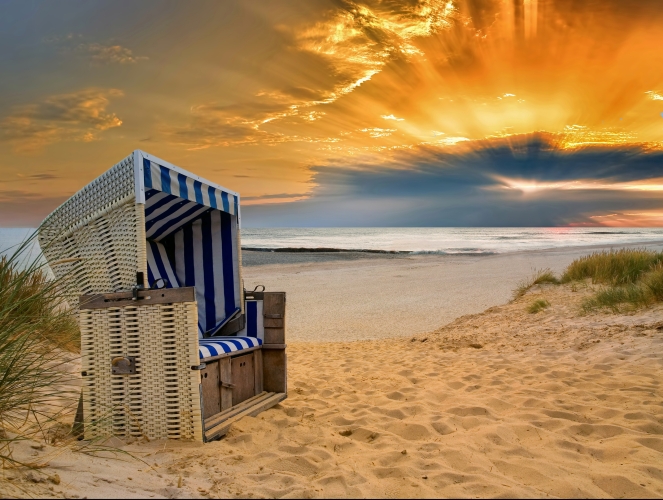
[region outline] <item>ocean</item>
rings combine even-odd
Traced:
[[[259,228],[242,228],[242,248],[266,251],[298,251],[307,250],[388,252],[399,253],[487,255],[520,251],[601,245],[614,245],[640,243],[663,242],[663,228],[592,228]],[[24,240],[34,230],[23,228],[0,228],[0,254]],[[37,254],[37,247],[32,247],[33,256]]]
[[[614,245],[640,243],[663,242],[663,228],[432,228],[292,228],[258,229],[242,229],[242,248],[269,251],[294,251],[308,249],[343,251],[364,251],[375,252],[485,255],[520,251],[601,245]]]

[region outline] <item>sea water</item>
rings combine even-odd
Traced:
[[[591,228],[296,228],[242,229],[242,247],[249,249],[291,251],[299,249],[322,249],[419,253],[480,255],[555,248],[663,242],[663,228]]]
[[[614,245],[663,242],[663,228],[591,228],[267,228],[262,229],[250,228],[241,229],[242,248],[269,251],[287,251],[324,249],[354,251],[376,251],[393,252],[478,255],[572,247]],[[27,239],[34,229],[17,228],[5,229],[0,227],[0,254],[6,253]],[[35,241],[29,253],[35,256],[39,249]]]

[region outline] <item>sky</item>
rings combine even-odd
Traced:
[[[0,11],[0,227],[34,227],[65,199],[138,148],[240,193],[244,227],[351,226],[663,226],[663,14],[660,0],[398,0],[140,1],[2,1]]]

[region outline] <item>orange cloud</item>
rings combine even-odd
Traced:
[[[124,96],[122,92],[116,89],[87,89],[72,93],[50,96],[38,103],[15,107],[10,115],[4,118],[0,123],[0,138],[11,143],[17,151],[37,150],[49,144],[65,141],[80,141],[89,142],[97,139],[99,133],[122,125],[120,118],[114,113],[106,112],[111,99]]]

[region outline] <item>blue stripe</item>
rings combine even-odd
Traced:
[[[162,191],[167,193],[172,194],[171,185],[171,181],[169,173],[169,169],[165,168],[166,167],[159,166],[162,186]]]
[[[209,186],[208,187],[208,195],[210,200],[210,204],[213,208],[217,209],[216,195],[215,197],[216,191],[213,187]]]
[[[235,290],[233,262],[233,250],[231,224],[232,222],[231,215],[225,212],[221,212],[221,233],[222,255],[222,263],[225,304],[226,317],[234,311],[236,307],[235,302]]]
[[[230,206],[229,202],[228,195],[226,192],[222,192],[221,194],[223,205],[223,209],[225,212],[229,212],[230,210]]]
[[[148,221],[146,220],[146,231],[150,231],[151,227],[165,219],[167,220],[176,212],[182,208],[186,205],[191,203],[194,207],[198,205],[192,203],[185,200],[175,203],[162,213],[156,217]],[[178,199],[175,197],[171,197],[171,199]],[[148,215],[146,213],[146,218],[147,220]],[[164,202],[159,205],[164,205]]]
[[[148,287],[149,285],[149,284],[155,282],[155,278],[151,268],[149,265],[149,261],[148,264]],[[149,245],[149,242],[148,243]]]
[[[250,337],[257,337],[257,301],[247,301],[246,304],[247,334]]]
[[[197,264],[203,266],[203,272],[204,280],[206,317],[205,320],[205,332],[216,324],[216,307],[214,293],[214,259],[212,241],[211,215],[207,212],[201,219],[202,244],[203,256],[203,262]]]
[[[152,186],[151,169],[151,163],[148,159],[143,159],[144,175],[144,184],[146,189],[154,187]]]
[[[185,279],[185,286],[190,287],[195,285],[194,249],[193,246],[193,231],[191,225],[186,225],[183,229],[184,257]]]
[[[196,202],[200,204],[205,204],[203,203],[202,190],[202,184],[198,181],[194,181],[193,185]]]
[[[179,185],[179,196],[182,198],[188,199],[188,188],[186,182],[187,177],[182,174],[177,174]]]
[[[234,205],[234,212],[233,210],[234,215],[238,215],[239,211],[238,213],[239,202],[238,197],[235,195],[233,195]]]

